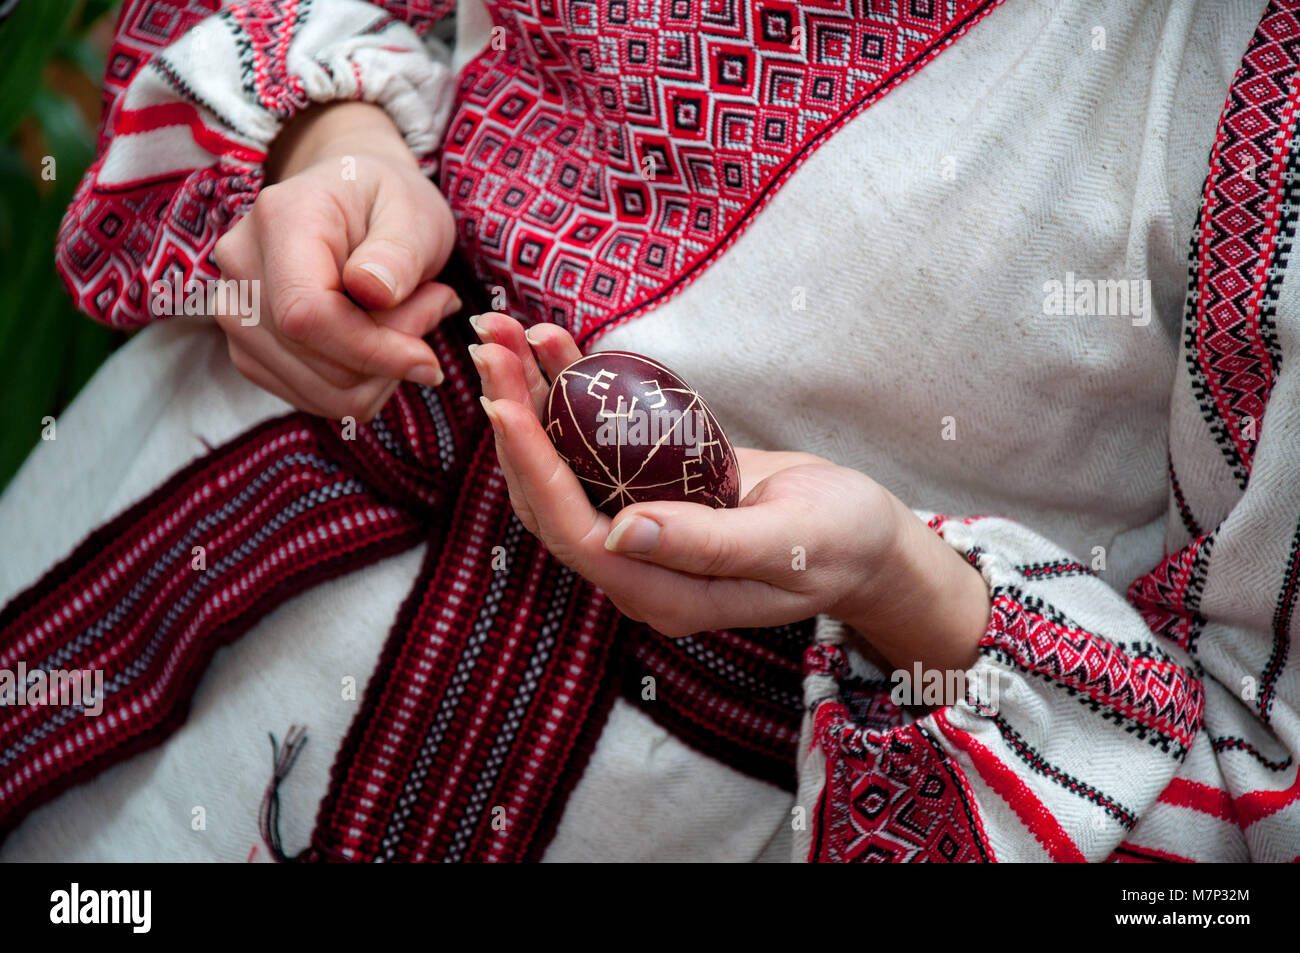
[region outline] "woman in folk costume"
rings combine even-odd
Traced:
[[[704,0],[461,3],[449,64],[431,35],[450,2],[127,0],[109,62],[102,150],[64,223],[58,261],[81,307],[116,327],[148,326],[100,372],[4,494],[0,668],[104,670],[103,714],[35,705],[0,708],[0,818],[6,858],[257,858],[269,733],[306,723],[313,741],[285,738],[261,821],[276,854],[306,859],[1293,860],[1300,852],[1300,666],[1292,650],[1300,574],[1300,306],[1287,261],[1295,226],[1300,3],[876,1],[805,4]],[[551,450],[534,412],[545,372],[596,348],[652,354],[699,388],[742,452],[745,505],[729,512],[665,503],[599,518]],[[261,282],[260,320],[154,319],[156,292],[218,275]],[[889,673],[970,668],[963,697],[929,708],[897,705]],[[443,269],[454,241],[476,278]]]

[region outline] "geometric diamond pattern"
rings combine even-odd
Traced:
[[[1187,360],[1196,396],[1206,420],[1239,488],[1246,486],[1264,410],[1281,358],[1272,319],[1272,302],[1290,247],[1290,232],[1280,212],[1284,190],[1294,190],[1296,183],[1287,170],[1300,90],[1294,79],[1300,56],[1300,19],[1292,8],[1271,4],[1250,44],[1231,87],[1213,150],[1193,255],[1196,268],[1185,326]],[[1254,420],[1254,437],[1247,428],[1247,419]]]
[[[842,704],[825,703],[814,713],[814,743],[826,756],[826,782],[816,807],[811,862],[979,862],[992,858],[965,775],[919,723],[893,728],[887,734],[855,723]]]
[[[761,0],[519,0],[488,4],[505,40],[466,67],[442,157],[441,183],[457,218],[460,244],[487,284],[504,286],[517,317],[560,323],[582,343],[680,289],[727,247],[786,177],[839,126],[881,97],[996,5],[990,0],[828,0],[814,5]]]

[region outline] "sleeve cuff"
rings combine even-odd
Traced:
[[[261,4],[239,3],[201,22],[152,61],[125,93],[111,122],[114,138],[99,176],[102,184],[162,176],[214,165],[237,168],[260,167],[273,140],[289,120],[312,104],[336,101],[365,101],[384,107],[426,169],[438,148],[451,109],[454,86],[451,74],[410,27],[362,0],[341,0],[328,4],[304,5],[291,14],[268,15]]]

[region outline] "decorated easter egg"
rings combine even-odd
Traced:
[[[582,358],[562,370],[551,385],[544,423],[553,445],[583,484],[594,506],[611,516],[632,503],[665,500],[696,502],[717,508],[738,506],[740,495],[740,470],[731,444],[701,396],[670,369],[648,357],[621,351],[600,351]]]

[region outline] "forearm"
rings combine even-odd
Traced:
[[[910,671],[917,662],[926,670],[967,670],[978,660],[978,644],[988,629],[991,611],[990,592],[979,571],[896,498],[891,496],[893,545],[870,571],[874,578],[860,589],[864,597],[842,609],[838,616],[893,667]]]

